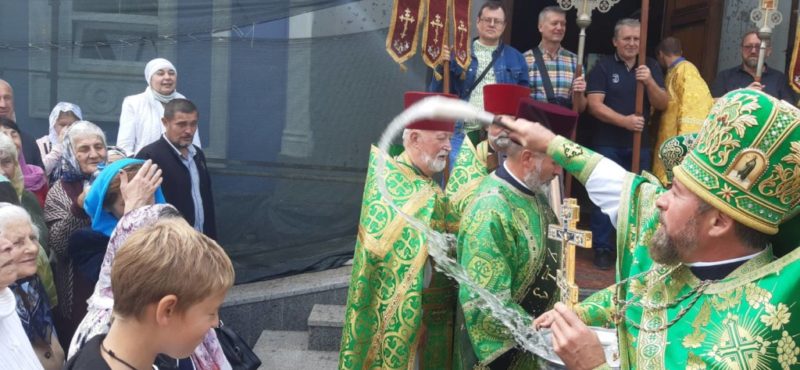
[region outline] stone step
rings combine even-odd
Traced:
[[[344,305],[333,305],[315,304],[312,309],[307,321],[309,337],[308,348],[312,350],[327,351],[338,351],[340,344],[343,324],[346,308]]]
[[[265,330],[261,335],[254,349],[255,354],[261,359],[262,365],[259,369],[266,370],[295,369],[330,370],[338,369],[338,351],[316,351],[308,349],[308,333],[297,331],[275,331]]]

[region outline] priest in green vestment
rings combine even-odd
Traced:
[[[452,336],[456,298],[455,284],[443,274],[435,271],[429,258],[426,236],[412,226],[392,208],[378,190],[376,176],[385,178],[388,192],[397,206],[405,213],[429,225],[436,231],[444,231],[445,197],[441,189],[430,176],[444,169],[450,149],[450,139],[454,126],[453,122],[425,120],[409,124],[403,134],[403,153],[393,158],[374,147],[371,151],[349,289],[339,359],[339,369],[446,369],[452,366]],[[410,92],[405,95],[406,107],[427,96],[436,94]],[[382,174],[375,173],[378,161],[386,160],[386,172]]]
[[[462,214],[471,201],[475,191],[483,178],[497,168],[498,164],[503,161],[505,149],[509,145],[508,132],[498,125],[490,125],[486,131],[482,129],[467,132],[466,136],[457,155],[445,187],[445,191],[448,201],[446,220],[447,233],[457,234]],[[494,114],[514,116],[517,111],[518,103],[521,99],[530,95],[530,88],[512,84],[490,84],[483,87],[484,110]],[[484,132],[488,135],[486,140],[480,138]]]
[[[543,152],[534,152],[511,142],[506,151],[507,159],[491,174],[482,180],[471,203],[464,214],[458,234],[457,254],[459,263],[465,268],[470,278],[483,288],[496,295],[508,306],[516,310],[531,323],[533,318],[545,312],[560,298],[555,278],[562,257],[561,244],[547,238],[548,225],[559,223],[548,201],[550,180],[561,173],[561,168]],[[465,330],[456,330],[455,364],[462,369],[538,369],[538,361],[532,354],[522,351],[502,323],[481,306],[479,300],[468,286],[461,285],[459,291],[459,321],[463,321]],[[516,104],[515,116],[540,121],[562,133],[571,132],[577,122],[577,114],[570,110],[526,98]]]
[[[617,283],[580,303],[573,311],[561,305],[537,318],[536,325],[552,328],[554,348],[571,370],[603,367],[605,363],[598,339],[585,325],[613,327],[617,329],[622,369],[788,369],[800,367],[800,306],[795,302],[800,293],[800,248],[776,258],[769,237],[778,233],[780,225],[800,212],[800,109],[756,90],[743,89],[730,92],[715,103],[694,145],[682,163],[674,168],[673,186],[666,191],[652,175],[628,173],[610,161],[535,124],[505,120],[513,130],[511,137],[533,150],[545,150],[554,160],[584,183],[592,201],[611,217],[617,227]]]

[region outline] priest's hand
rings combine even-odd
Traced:
[[[760,83],[755,81],[748,85],[748,88],[754,89],[756,90],[763,91],[764,85],[763,85]]]
[[[509,130],[509,137],[516,143],[530,150],[543,153],[547,151],[547,147],[556,135],[551,131],[537,122],[533,122],[523,119],[517,119],[507,116],[500,116],[499,124]]]
[[[562,303],[556,303],[555,308],[542,315],[533,322],[538,327],[550,327],[552,331],[552,344],[555,351],[564,362],[567,368],[574,370],[593,369],[606,363],[605,354],[597,336],[590,328],[586,326],[574,312]]]

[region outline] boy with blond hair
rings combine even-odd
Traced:
[[[132,234],[118,251],[112,268],[111,283],[114,300],[112,325],[107,335],[99,335],[89,340],[67,365],[66,369],[150,369],[159,353],[175,358],[188,358],[211,330],[219,324],[218,310],[234,280],[234,272],[230,259],[216,242],[196,231],[183,220],[178,218],[159,219],[159,221]]]

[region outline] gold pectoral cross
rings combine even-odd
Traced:
[[[459,24],[457,28],[457,32],[458,32],[460,36],[459,43],[462,47],[462,49],[465,48],[465,42],[464,44],[465,36],[466,32],[468,31],[465,25],[463,20],[459,20]]]
[[[399,19],[403,24],[404,25],[403,30],[400,34],[401,38],[405,38],[407,29],[408,28],[408,24],[411,23],[415,22],[415,18],[411,15],[411,12],[409,8],[405,8],[403,15],[400,16]]]
[[[563,254],[558,272],[558,284],[561,289],[561,302],[571,307],[575,305],[578,301],[579,293],[578,287],[575,283],[575,247],[591,248],[592,242],[592,232],[577,229],[577,223],[579,220],[580,209],[575,198],[568,198],[563,201],[560,212],[561,225],[549,225],[548,230],[548,239],[555,240],[562,242],[562,252]]]
[[[438,43],[439,30],[445,25],[441,22],[441,17],[438,13],[437,15],[436,13],[434,21],[431,21],[430,24],[434,29],[435,33],[434,40],[435,43]]]

